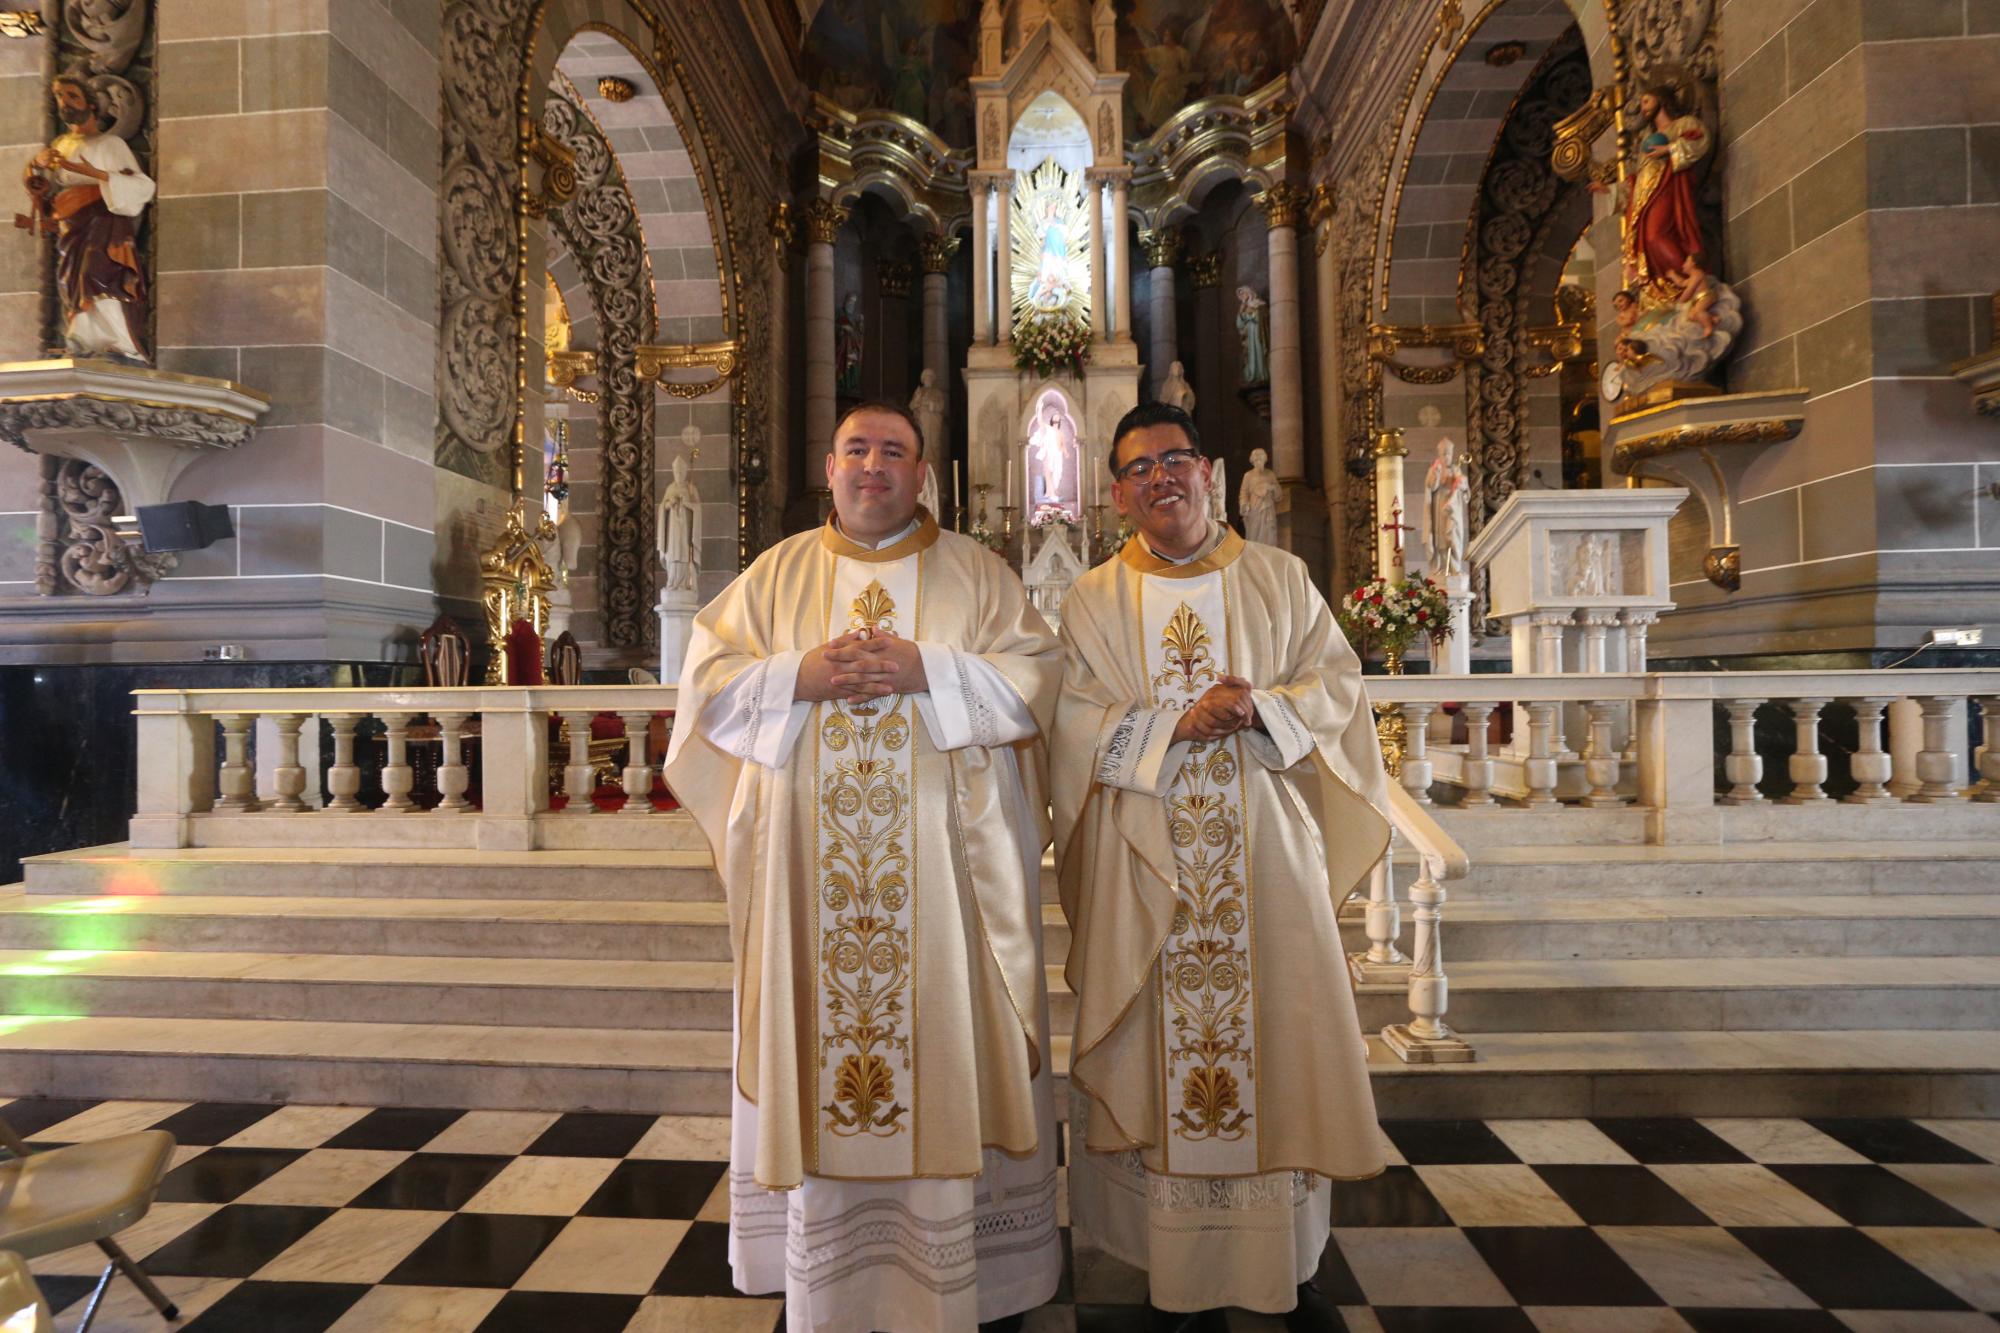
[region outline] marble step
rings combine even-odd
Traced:
[[[1660,846],[1646,845],[1493,847],[1474,854],[1463,896],[1588,897],[1678,895],[1779,896],[1787,895],[1992,893],[2000,884],[2000,840],[1938,841],[1925,846],[1920,856],[1894,844],[1851,845],[1789,842]],[[1416,861],[1406,850],[1398,856],[1399,882],[1407,885]]]
[[[722,1032],[97,1017],[0,1016],[0,1095],[248,1101],[722,1115],[729,1105],[728,1035]],[[1406,1066],[1370,1037],[1370,1069],[1380,1115],[1392,1118],[1615,1115],[1796,1116],[1806,1115],[1983,1116],[2000,1113],[2000,1046],[1991,1033],[1867,1030],[1814,1033],[1495,1033],[1478,1038],[1475,1063]],[[1059,1077],[1067,1071],[1068,1042],[1056,1039],[1050,1062]]]
[[[1852,805],[1836,802],[1796,807],[1768,801],[1744,806],[1718,805],[1680,819],[1678,836],[1739,848],[1773,841],[1861,847],[1895,842],[1919,856],[1935,841],[1993,839],[2000,824],[2000,810],[1987,803]],[[1558,810],[1532,811],[1503,803],[1474,809],[1441,803],[1431,808],[1439,823],[1477,860],[1495,848],[1597,847],[1645,844],[1651,812],[1635,806],[1607,809],[1566,806]],[[1444,803],[1458,799],[1454,789],[1434,788]]]
[[[172,952],[0,951],[0,1013],[393,1023],[415,1013],[442,1024],[716,1031],[730,1026],[732,970],[727,962]],[[1678,959],[1455,962],[1451,967],[1450,1021],[1469,1032],[1668,1030],[1825,1030],[1887,1022],[1910,1029],[2000,1029],[2000,958]],[[1357,1002],[1364,1027],[1372,1031],[1408,1018],[1403,986],[1361,987]],[[1076,1005],[1058,966],[1046,975],[1053,1029],[1068,1033]]]
[[[157,850],[135,851],[121,843],[27,858],[22,885],[30,893],[81,897],[104,894],[231,896],[371,897],[681,901],[721,901],[724,895],[707,850],[516,852],[421,849],[365,849],[286,850],[265,848]]]
[[[1600,898],[1552,898],[1490,895],[1468,889],[1454,892],[1444,911],[1444,953],[1452,969],[1460,962],[1495,959],[1664,959],[1898,956],[2000,956],[2000,895],[1803,895],[1759,897],[1667,896]],[[1342,922],[1349,949],[1366,945],[1358,919]]]

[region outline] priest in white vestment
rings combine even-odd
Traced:
[[[748,1294],[784,1293],[793,1333],[945,1333],[1011,1317],[1050,1300],[1060,1279],[1055,1125],[1038,890],[1039,856],[1048,839],[1043,747],[1062,673],[1058,645],[1008,566],[978,543],[941,528],[916,502],[925,468],[917,425],[902,406],[875,402],[842,417],[826,469],[836,518],[769,550],[695,618],[665,777],[708,836],[729,900],[736,992],[730,1243],[735,1285]]]
[[[1137,531],[1121,552],[1077,581],[1064,605],[1065,676],[1051,746],[1059,885],[1074,937],[1065,972],[1079,1003],[1071,1064],[1070,1211],[1076,1248],[1101,1250],[1149,1272],[1152,1305],[1167,1312],[1241,1307],[1272,1314],[1326,1303],[1310,1282],[1329,1237],[1330,1180],[1370,1177],[1385,1168],[1361,1033],[1336,924],[1336,908],[1387,848],[1387,781],[1357,660],[1300,560],[1271,546],[1246,542],[1208,512],[1209,468],[1192,421],[1175,406],[1146,403],[1121,420],[1112,443],[1113,500]]]

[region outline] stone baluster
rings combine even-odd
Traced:
[[[1881,697],[1853,699],[1858,732],[1858,747],[1850,760],[1850,772],[1857,784],[1857,789],[1842,800],[1851,804],[1893,804],[1896,799],[1886,785],[1892,774],[1891,757],[1884,748],[1882,731],[1885,709],[1891,700]]]
[[[254,717],[244,714],[221,714],[217,719],[222,729],[224,754],[218,777],[218,795],[214,807],[216,811],[251,812],[262,808],[255,789],[255,774],[249,763],[247,743]]]
[[[1980,780],[1971,793],[1971,800],[1984,803],[2000,803],[2000,695],[1979,698],[1984,738],[1984,746],[1978,760]]]
[[[409,813],[417,808],[411,796],[413,785],[413,772],[407,754],[407,737],[410,714],[406,712],[386,712],[378,715],[385,726],[386,754],[381,779],[386,798],[378,812],[392,814]]]
[[[1367,950],[1349,954],[1350,974],[1357,983],[1400,983],[1408,976],[1410,962],[1397,945],[1401,926],[1400,909],[1396,899],[1394,876],[1394,852],[1401,838],[1392,827],[1384,855],[1371,872],[1368,898],[1364,913],[1364,933],[1369,942]]]
[[[1491,805],[1495,803],[1490,791],[1494,767],[1488,753],[1488,727],[1494,704],[1468,701],[1461,704],[1461,712],[1467,727],[1467,744],[1462,766],[1463,796],[1462,805],[1469,807]]]
[[[1560,705],[1554,701],[1526,701],[1523,706],[1528,715],[1529,753],[1523,765],[1524,782],[1527,789],[1526,808],[1552,811],[1562,807],[1556,793],[1558,770],[1556,755],[1556,724]]]
[[[357,813],[366,809],[357,798],[360,785],[360,770],[355,759],[355,733],[362,716],[349,713],[327,714],[334,745],[333,759],[328,771],[327,784],[331,798],[326,809]]]
[[[567,798],[565,813],[580,815],[595,813],[597,809],[594,803],[595,775],[589,752],[594,712],[587,710],[569,710],[562,714],[567,731],[569,750],[567,763],[564,769],[564,791]]]
[[[440,800],[435,812],[454,814],[470,810],[470,804],[466,796],[469,785],[469,772],[463,760],[462,733],[467,714],[459,712],[441,712],[432,714],[440,727],[441,754],[436,776]]]
[[[1408,979],[1409,1023],[1389,1026],[1382,1033],[1384,1043],[1405,1063],[1453,1063],[1473,1060],[1473,1049],[1443,1021],[1448,1008],[1448,982],[1443,963],[1442,936],[1442,908],[1448,897],[1430,857],[1423,857],[1420,876],[1409,889],[1413,910],[1415,956]]]
[[[1617,808],[1627,803],[1617,790],[1622,768],[1622,756],[1612,743],[1613,729],[1621,708],[1621,701],[1592,699],[1585,704],[1588,720],[1588,740],[1584,760],[1584,774],[1589,787],[1583,802],[1589,808]]]
[[[270,716],[271,732],[276,744],[276,763],[272,773],[274,795],[267,808],[274,811],[301,812],[309,809],[303,797],[308,777],[300,755],[302,726],[307,722],[309,715],[293,713],[281,713]]]
[[[1829,700],[1824,698],[1800,698],[1788,702],[1795,726],[1795,751],[1788,761],[1788,772],[1793,784],[1792,790],[1780,802],[1786,804],[1815,804],[1829,800],[1822,786],[1828,775],[1827,757],[1820,751],[1818,732],[1821,711]]]
[[[1405,720],[1405,753],[1401,768],[1401,784],[1419,804],[1431,804],[1429,789],[1433,781],[1434,765],[1428,756],[1428,719],[1437,706],[1429,702],[1401,703],[1400,708]]]
[[[1909,799],[1917,803],[1956,803],[1965,799],[1963,794],[1955,785],[1957,755],[1951,744],[1951,732],[1957,701],[1949,697],[1924,696],[1917,699],[1922,711],[1922,748],[1917,755],[1916,776],[1921,785]]]
[[[1765,799],[1758,788],[1763,772],[1763,764],[1754,744],[1755,713],[1764,700],[1753,698],[1733,698],[1725,701],[1730,727],[1730,750],[1724,759],[1724,775],[1733,785],[1721,799],[1726,804],[1739,805],[1760,803]]]
[[[654,813],[650,795],[654,770],[648,759],[648,731],[652,715],[649,710],[623,712],[619,714],[625,725],[628,750],[627,763],[623,771],[623,784],[627,799],[621,814],[644,816]]]

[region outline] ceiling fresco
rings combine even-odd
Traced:
[[[824,0],[808,31],[803,67],[809,87],[851,111],[885,107],[926,124],[950,144],[969,147],[973,134],[973,103],[968,83],[976,57],[978,4],[973,0]],[[1280,0],[1117,0],[1119,65],[1131,75],[1127,88],[1127,126],[1134,136],[1148,135],[1181,107],[1216,93],[1249,93],[1293,65],[1298,55],[1297,35]]]

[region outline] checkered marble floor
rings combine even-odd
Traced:
[[[1393,1166],[1378,1180],[1335,1186],[1334,1229],[1318,1281],[1353,1330],[1733,1331],[1856,1330],[1877,1333],[2000,1329],[2000,1121],[1620,1119],[1387,1123]],[[56,1145],[141,1128],[166,1128],[183,1146],[150,1214],[120,1238],[180,1304],[193,1333],[519,1330],[762,1333],[782,1325],[782,1303],[733,1293],[726,1260],[725,1121],[701,1118],[161,1102],[18,1100],[0,1111],[31,1142]],[[1031,1333],[1143,1333],[1144,1277],[1103,1256],[1077,1252],[1055,1303],[1029,1315]],[[73,1327],[100,1261],[93,1249],[50,1256],[31,1265],[66,1331]],[[166,1327],[121,1279],[96,1327],[107,1333],[158,1333]],[[1284,1320],[1230,1312],[1232,1330],[1284,1329]]]

